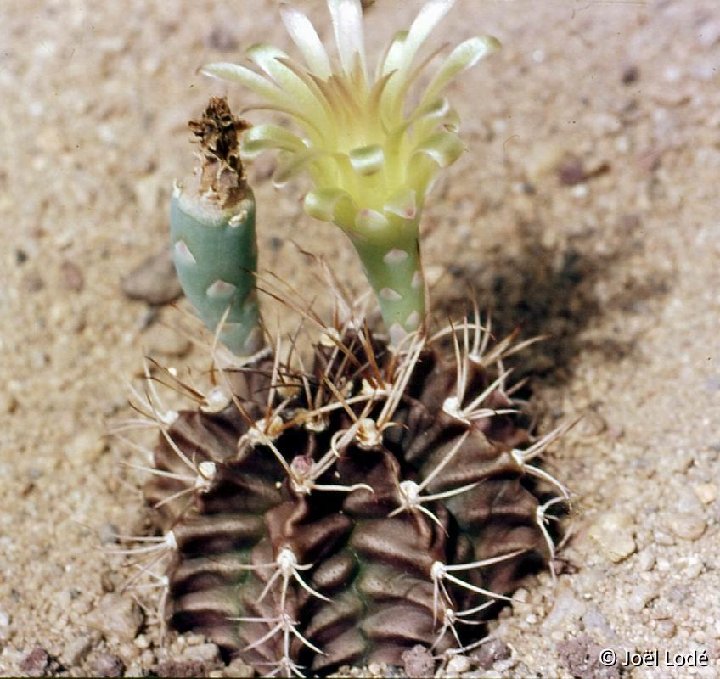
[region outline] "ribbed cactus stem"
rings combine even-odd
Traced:
[[[402,221],[399,228],[385,229],[377,234],[359,233],[351,233],[351,239],[361,260],[365,273],[378,299],[382,316],[390,335],[391,345],[397,346],[407,334],[419,330],[424,326],[425,316],[425,284],[421,262],[417,222],[413,223]]]
[[[255,224],[255,198],[246,182],[239,158],[237,132],[244,130],[244,123],[233,117],[224,99],[212,99],[202,119],[189,125],[201,143],[202,164],[196,176],[186,183],[174,185],[171,203],[171,236],[173,260],[184,292],[209,330],[219,333],[219,339],[233,352],[242,356],[250,355],[260,348],[261,337],[255,279],[257,256]]]

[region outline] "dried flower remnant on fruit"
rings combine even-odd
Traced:
[[[202,162],[200,169],[200,192],[211,192],[216,196],[222,208],[229,208],[247,196],[248,188],[243,167],[240,157],[240,135],[251,127],[249,123],[233,115],[225,98],[212,97],[201,119],[189,121],[188,125],[200,146]]]

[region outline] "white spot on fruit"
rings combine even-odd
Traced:
[[[195,264],[196,260],[194,256],[189,249],[186,243],[182,240],[178,240],[175,244],[174,249],[176,258],[180,263],[185,264]]]
[[[231,283],[218,279],[207,288],[206,293],[207,296],[215,299],[228,297],[233,294],[237,287]]]
[[[392,265],[401,263],[408,259],[409,255],[407,251],[400,249],[392,249],[386,253],[383,258],[384,262],[388,265]]]
[[[395,290],[386,287],[380,290],[379,293],[380,298],[386,301],[394,301],[394,302],[402,300],[402,296]]]
[[[236,228],[244,224],[248,216],[248,212],[247,209],[243,209],[235,215],[230,219],[228,224],[232,228]]]
[[[395,323],[390,326],[389,330],[391,345],[397,347],[407,335],[407,331],[398,323]]]

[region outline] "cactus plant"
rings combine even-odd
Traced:
[[[311,70],[304,71],[272,47],[255,46],[250,55],[272,81],[241,66],[215,63],[206,72],[243,81],[305,125],[306,138],[266,124],[246,130],[216,99],[195,131],[200,136],[205,160],[194,199],[174,195],[172,236],[182,285],[210,329],[243,359],[219,370],[220,388],[206,394],[172,377],[179,389],[192,395],[201,406],[179,412],[164,412],[150,388],[142,407],[161,432],[144,490],[160,533],[138,549],[153,560],[140,568],[162,590],[163,614],[176,629],[200,632],[219,645],[227,657],[238,657],[263,674],[327,674],[347,664],[401,663],[403,652],[421,643],[439,657],[471,648],[482,640],[482,624],[530,572],[553,561],[555,536],[548,521],[568,498],[565,489],[537,461],[562,430],[536,439],[520,403],[513,400],[504,361],[523,347],[508,338],[497,343],[478,314],[431,335],[426,327],[418,232],[427,189],[438,168],[454,161],[461,149],[454,115],[439,93],[449,80],[497,45],[492,39],[470,39],[453,51],[426,90],[416,111],[406,117],[402,103],[418,71],[410,66],[419,47],[453,1],[430,0],[407,32],[396,35],[372,84],[365,72],[360,0],[329,0],[342,67],[334,72],[316,33],[304,15],[286,7],[282,18]],[[310,213],[341,225],[355,245],[378,297],[390,336],[376,334],[345,300],[338,306],[346,312],[320,331],[310,371],[304,372],[267,347],[248,357],[258,317],[254,294],[254,205],[236,151],[240,131],[245,152],[281,147],[280,180],[307,166],[316,185],[304,202]],[[237,295],[220,303],[207,293],[217,279],[234,286]],[[207,196],[214,200],[216,217],[209,219],[188,205]],[[228,321],[239,324],[236,334],[221,334]],[[232,244],[220,249],[216,236]]]
[[[218,644],[228,657],[239,657],[263,674],[300,675],[307,669],[320,675],[349,664],[401,664],[402,652],[420,643],[439,654],[462,650],[480,639],[477,625],[517,587],[522,577],[554,557],[554,543],[546,523],[548,509],[565,497],[563,488],[533,462],[561,432],[557,431],[534,442],[506,390],[502,359],[514,349],[508,340],[491,347],[478,322],[466,322],[431,339],[416,334],[400,354],[351,319],[326,334],[340,339],[317,344],[313,369],[306,375],[267,354],[223,373],[231,397],[225,407],[182,411],[171,425],[158,417],[162,433],[145,493],[163,535],[157,541],[170,557],[167,570],[168,618],[176,629],[203,633]],[[455,359],[444,361],[441,336],[452,333]]]

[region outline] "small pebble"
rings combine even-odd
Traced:
[[[141,650],[149,649],[150,644],[149,640],[145,634],[139,634],[134,640],[135,647]]]
[[[40,275],[33,272],[29,272],[21,279],[21,288],[24,292],[33,293],[40,291],[45,287],[44,281]]]
[[[632,516],[622,512],[609,512],[600,516],[594,525],[589,529],[589,535],[598,545],[601,551],[607,558],[616,563],[622,561],[635,551],[636,545],[634,537],[635,527]]]
[[[90,616],[91,623],[107,638],[123,641],[133,641],[143,621],[143,616],[139,607],[130,597],[122,596],[116,593],[110,593],[103,596],[97,607]]]
[[[657,621],[655,626],[658,636],[665,638],[670,638],[674,636],[676,632],[676,627],[674,622],[670,619],[666,619]]]
[[[692,489],[687,486],[677,490],[675,501],[675,510],[681,513],[698,514],[702,514],[704,509],[703,504]]]
[[[550,631],[566,627],[575,621],[580,619],[585,612],[587,608],[585,603],[578,599],[571,587],[566,584],[561,584],[558,588],[552,610],[546,617],[542,625],[544,631]]]
[[[61,280],[62,287],[66,290],[74,292],[79,292],[83,290],[85,282],[83,272],[77,264],[67,260],[62,262],[60,266]]]
[[[222,676],[237,679],[248,679],[255,676],[255,670],[250,666],[245,664],[240,659],[232,660],[229,665],[222,670]]]
[[[665,530],[659,529],[655,529],[653,532],[653,543],[664,546],[671,546],[675,544],[675,540],[673,536]]]
[[[511,659],[512,651],[508,644],[500,639],[494,638],[482,644],[473,656],[482,669],[488,670],[494,666],[498,661]]]
[[[102,433],[91,429],[88,429],[77,434],[70,442],[65,449],[65,456],[68,461],[75,466],[79,466],[94,462],[99,458],[106,448],[106,442]]]
[[[182,658],[188,660],[197,661],[209,664],[211,664],[217,660],[219,656],[219,650],[217,645],[213,643],[202,643],[202,644],[190,646],[188,648],[183,654]]]
[[[525,170],[527,178],[531,183],[536,184],[545,176],[551,173],[559,167],[565,154],[565,149],[556,142],[539,142],[531,149],[529,154],[525,157]]]
[[[401,656],[405,673],[409,678],[420,678],[434,675],[435,669],[435,661],[431,652],[424,646],[418,644],[403,652]]]
[[[568,155],[563,160],[557,168],[557,176],[561,183],[566,186],[574,186],[583,182],[588,178],[584,168],[582,160],[576,156]]]
[[[92,664],[93,674],[99,677],[121,677],[125,668],[121,659],[116,655],[109,653],[101,653],[93,660]]]
[[[200,677],[207,675],[207,668],[203,662],[190,660],[178,659],[169,659],[158,664],[154,671],[161,677]]]
[[[656,567],[658,571],[663,572],[667,572],[671,570],[674,566],[666,559],[662,558],[657,560]]]
[[[696,556],[692,556],[687,558],[687,565],[682,570],[682,576],[688,580],[691,581],[697,578],[704,570],[704,562]]]
[[[65,647],[61,658],[64,665],[72,667],[78,665],[86,656],[92,645],[92,639],[88,636],[80,636],[68,643]]]
[[[622,84],[627,85],[634,83],[638,80],[639,76],[639,68],[635,65],[632,64],[625,67],[622,72],[621,79]]]
[[[458,676],[470,669],[470,661],[465,655],[453,655],[447,665],[445,673],[445,676],[449,677]]]
[[[646,572],[650,571],[654,567],[656,559],[655,554],[651,551],[648,548],[639,553],[637,560],[637,570],[640,572]]]
[[[648,582],[640,584],[633,589],[627,600],[627,606],[630,611],[634,613],[640,613],[647,605],[651,601],[659,595],[659,589],[657,584]]]
[[[186,355],[191,348],[191,344],[190,340],[183,336],[177,331],[162,325],[155,325],[150,328],[144,336],[144,343],[149,353],[154,354],[161,354],[166,356],[179,357]]]
[[[582,624],[586,631],[596,637],[602,638],[606,642],[616,639],[616,633],[609,623],[607,619],[599,609],[595,606],[591,606],[581,618]]]
[[[176,275],[169,248],[164,248],[161,252],[147,258],[137,267],[123,278],[121,284],[122,290],[129,299],[144,301],[152,305],[161,305],[170,303],[179,297],[182,293],[182,289]]]
[[[105,522],[99,527],[97,532],[100,543],[104,545],[115,544],[118,542],[119,529],[117,525],[109,522]]]
[[[702,483],[694,486],[693,490],[700,501],[704,504],[712,504],[717,499],[718,493],[718,486],[712,483]]]
[[[707,525],[705,519],[700,515],[683,512],[678,512],[671,515],[668,522],[669,527],[676,536],[682,539],[690,541],[694,541],[700,538],[705,532]]]
[[[36,646],[21,660],[20,665],[21,671],[28,676],[35,677],[43,676],[50,662],[50,658],[48,652],[40,646]]]

